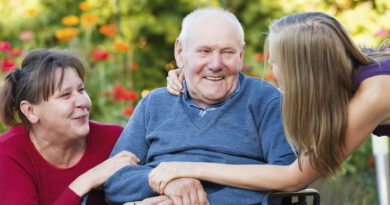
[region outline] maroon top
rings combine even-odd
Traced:
[[[390,75],[390,59],[387,59],[382,61],[378,64],[372,64],[358,67],[358,71],[356,77],[355,85],[356,91],[362,81],[370,77],[372,77],[378,75]],[[390,136],[390,125],[381,125],[383,126],[378,126],[373,132],[375,135],[380,136],[387,135],[385,136]]]
[[[27,131],[23,125],[18,125],[6,132],[0,135],[0,204],[15,205],[78,205],[81,201],[81,197],[75,194],[68,186],[77,177],[88,170],[107,159],[123,128],[119,126],[94,122],[90,121],[90,132],[87,139],[87,147],[82,157],[78,163],[72,167],[68,168],[59,168],[55,167],[49,163],[40,155],[31,141]]]

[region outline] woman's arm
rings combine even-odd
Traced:
[[[302,158],[302,171],[299,168],[297,159],[293,164],[287,166],[271,165],[234,165],[211,163],[185,162],[166,162],[162,163],[151,172],[149,176],[149,182],[155,191],[162,193],[167,183],[175,178],[184,177],[191,177],[216,183],[248,189],[261,190],[272,190],[293,191],[306,186],[318,179],[320,175],[311,165],[307,156]],[[390,118],[390,97],[387,93],[390,89],[390,76],[375,76],[364,81],[355,95],[350,102],[348,110],[348,122],[345,143],[345,153],[343,157],[345,159],[353,153],[364,141],[379,124],[389,124]]]
[[[362,82],[358,90],[349,103],[348,118],[348,124],[346,133],[345,144],[346,145],[344,158],[346,158],[352,154],[364,141],[378,125],[390,124],[390,97],[389,93],[390,89],[390,75],[378,75],[367,79]]]
[[[89,170],[74,180],[68,187],[73,191],[79,196],[83,196],[90,191],[95,188],[97,188],[101,185],[112,175],[117,171],[123,167],[129,165],[133,165],[138,164],[139,160],[136,155],[130,152],[123,151],[108,159]]]
[[[189,177],[225,185],[254,190],[272,190],[295,191],[313,182],[321,176],[312,168],[308,162],[308,158],[302,158],[303,162],[302,171],[299,169],[297,161],[294,162],[290,165],[285,166],[279,165],[235,165],[214,163],[198,162],[164,162],[151,171],[149,178],[149,183],[154,190],[159,193],[163,193],[164,190],[167,183],[176,178],[183,177]]]

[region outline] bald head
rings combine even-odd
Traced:
[[[213,32],[216,30],[214,26],[222,27],[225,26],[233,27],[233,31],[237,34],[239,46],[241,47],[245,45],[244,38],[244,32],[242,27],[236,16],[228,11],[224,10],[220,8],[202,8],[194,11],[187,15],[184,19],[182,23],[182,27],[181,32],[178,38],[178,40],[182,42],[182,46],[185,47],[188,41],[189,35],[195,30],[200,27],[208,27],[213,28]]]

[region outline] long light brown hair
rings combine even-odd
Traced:
[[[353,42],[343,26],[334,18],[324,13],[318,12],[293,13],[270,24],[267,46],[271,57],[280,70],[281,78],[281,88],[283,92],[283,104],[282,111],[284,127],[286,136],[290,143],[298,152],[298,160],[301,165],[301,156],[308,155],[310,162],[322,176],[328,177],[337,174],[343,160],[343,153],[345,145],[345,136],[348,120],[347,106],[353,94],[355,74],[358,66],[377,62],[372,58],[364,53]]]

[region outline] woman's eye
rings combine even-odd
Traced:
[[[69,93],[65,93],[61,94],[61,97],[67,97],[71,94]]]

